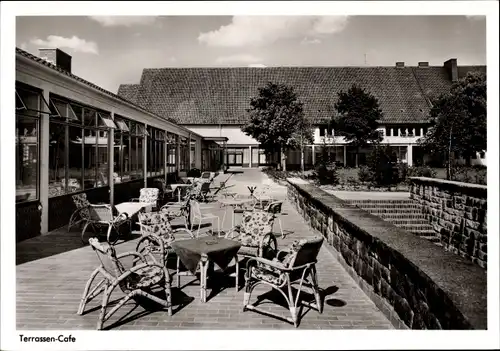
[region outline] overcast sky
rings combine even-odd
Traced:
[[[271,17],[253,16],[217,16],[124,17],[112,16],[76,17],[72,16],[38,17],[16,17],[16,45],[38,56],[38,48],[58,47],[73,57],[72,69],[75,74],[113,92],[123,83],[138,83],[143,68],[174,67],[275,66],[393,66],[396,61],[403,61],[408,65],[415,65],[420,61],[427,61],[432,65],[440,65],[449,58],[457,58],[459,65],[486,64],[486,22],[484,17],[448,16],[354,16],[346,17],[324,16],[275,16]]]

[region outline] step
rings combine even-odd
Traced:
[[[397,226],[400,225],[422,225],[420,226],[429,225],[431,224],[426,220],[424,219],[408,219],[404,218],[406,219],[395,219],[397,220],[389,219],[383,219]]]
[[[440,239],[436,236],[424,236],[420,235],[420,237],[428,240],[435,243],[439,243],[440,241]]]
[[[362,209],[375,215],[384,214],[398,214],[402,215],[407,214],[423,214],[423,213],[422,209],[418,209],[410,208],[412,209],[399,208],[383,209],[385,208],[370,209],[366,209],[362,208]]]
[[[436,236],[436,232],[434,230],[430,229],[426,229],[424,230],[412,230],[411,232],[416,235],[421,236]]]
[[[394,200],[383,199],[379,200],[345,200],[348,202],[354,204],[416,204],[415,200],[408,199]]]
[[[422,209],[422,206],[417,204],[355,204],[357,207],[365,209]]]
[[[422,225],[421,224],[411,225],[406,224],[404,225],[397,225],[397,227],[413,233],[417,231],[433,231],[433,229],[431,225],[430,224],[426,224]]]
[[[390,220],[388,221],[395,220],[414,219],[418,219],[427,220],[424,214],[420,213],[417,213],[412,212],[408,213],[376,213],[378,214],[371,213],[385,220]]]

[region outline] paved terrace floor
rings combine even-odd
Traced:
[[[64,229],[17,244],[16,284],[17,294],[17,328],[21,330],[38,329],[68,329],[95,330],[99,312],[100,297],[90,302],[83,316],[75,314],[88,276],[98,265],[97,258],[90,248],[81,244],[78,231],[68,232]],[[116,330],[229,329],[295,329],[286,322],[250,311],[242,312],[243,288],[236,292],[234,288],[234,279],[216,273],[220,279],[213,279],[211,291],[209,281],[208,303],[201,303],[199,299],[199,281],[194,277],[181,277],[181,289],[174,287],[172,292],[174,313],[170,318],[165,311],[147,311],[131,301],[120,309],[104,326]],[[336,261],[327,248],[323,247],[320,252],[318,265],[319,283],[325,294],[325,306],[322,314],[307,308],[303,309],[299,329],[393,329],[392,325]],[[294,232],[284,239],[278,238],[279,247],[284,248],[295,239],[305,238],[313,235],[303,220],[289,203],[285,201],[284,210],[289,215],[282,217],[284,229]],[[241,173],[234,174],[228,183],[235,184],[233,190],[244,193],[248,192],[247,185],[265,182],[271,182],[275,198],[286,199],[286,189],[269,181],[258,169],[248,169]],[[119,241],[117,245],[118,253],[134,249],[137,237],[128,241]],[[287,316],[288,310],[275,303],[260,306]],[[252,295],[252,302],[258,296],[264,294],[274,300],[276,295],[268,294],[265,287],[256,289]],[[230,225],[230,214],[223,225],[227,229]],[[122,296],[122,292],[115,292],[116,296],[112,300]],[[218,214],[222,217],[221,209],[217,209]],[[276,223],[275,232],[280,229]]]

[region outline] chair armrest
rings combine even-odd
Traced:
[[[135,266],[121,274],[115,281],[114,284],[115,286],[125,279],[131,274],[136,273],[136,272],[145,268],[155,266],[161,269],[166,276],[167,277],[169,277],[168,273],[166,270],[166,268],[159,264],[155,262],[146,262],[139,265]]]
[[[139,257],[143,262],[147,262],[144,256],[138,252],[134,251],[128,251],[130,252],[125,252],[117,255],[117,259],[120,259],[124,257],[130,256]]]
[[[191,230],[184,228],[180,228],[172,230],[172,233],[175,234],[183,231],[188,233],[192,238],[195,238],[195,236]]]
[[[261,237],[259,244],[259,248],[262,248],[265,240],[268,236],[272,238],[274,237],[275,241],[276,239],[276,238],[274,234],[272,233],[269,233],[265,234],[265,235]]]
[[[279,270],[283,272],[287,272],[291,270],[284,266],[283,265],[283,264],[260,257],[253,257],[248,260],[247,265],[247,270],[248,270],[252,267],[250,266],[256,265],[257,261],[269,267],[271,267]]]
[[[115,217],[114,218],[112,222],[113,223],[123,222],[129,220],[129,217],[127,213],[123,212],[121,213],[120,213]]]

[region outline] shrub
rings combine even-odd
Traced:
[[[398,170],[398,180],[402,182],[406,182],[408,180],[409,172],[409,168],[407,164],[408,163],[404,163],[400,162],[397,166]]]
[[[363,165],[359,167],[358,172],[358,177],[359,181],[363,183],[372,181],[373,180],[373,176],[371,172],[369,167],[365,165]]]
[[[335,185],[339,183],[339,180],[337,168],[334,163],[324,163],[320,162],[316,164],[314,172],[314,176],[318,181],[321,185],[327,184],[331,184]]]
[[[391,147],[387,146],[376,146],[368,156],[368,166],[373,176],[373,182],[380,186],[388,186],[397,183],[399,179],[398,170],[396,162],[396,156]]]
[[[418,166],[416,167],[408,167],[408,171],[407,176],[410,177],[422,177],[435,178],[437,174],[436,170],[430,167],[426,166]]]

